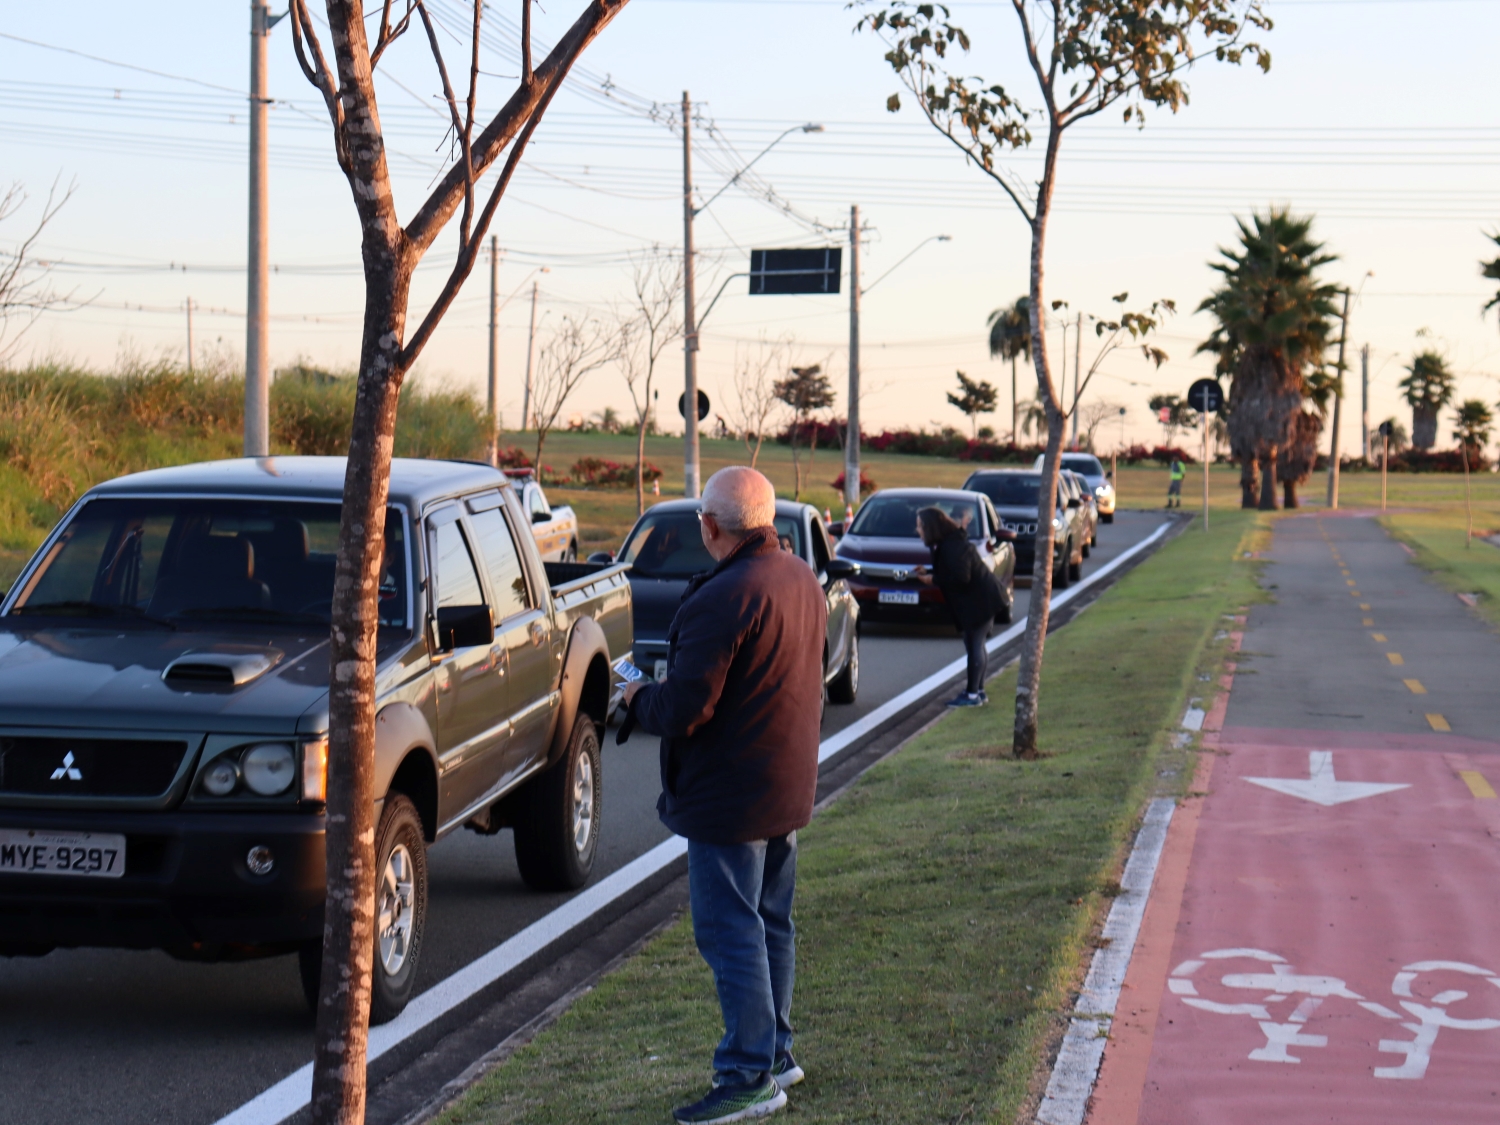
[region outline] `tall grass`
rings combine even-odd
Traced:
[[[121,474],[164,466],[240,455],[244,394],[242,373],[224,370],[189,372],[175,364],[127,361],[117,371],[103,372],[50,363],[0,372],[0,554],[0,585],[4,584],[73,500],[90,486]],[[276,454],[340,454],[347,448],[354,400],[354,378],[301,365],[279,372],[271,391],[272,452]],[[470,393],[408,385],[399,411],[395,450],[398,457],[469,458],[483,455],[488,427],[487,413]]]

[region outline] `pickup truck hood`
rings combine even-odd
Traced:
[[[61,627],[0,629],[0,726],[103,728],[275,733],[294,732],[302,715],[325,699],[328,685],[327,631],[181,631]],[[233,665],[235,675],[226,683],[163,679],[163,671],[175,661],[193,662],[199,656],[205,664]],[[383,640],[377,659],[382,660],[410,641],[405,635]]]

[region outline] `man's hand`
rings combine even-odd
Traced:
[[[624,702],[627,708],[631,705],[634,697],[639,691],[648,686],[646,681],[627,683],[624,688]]]

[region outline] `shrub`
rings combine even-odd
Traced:
[[[583,457],[572,465],[571,473],[574,481],[590,487],[633,487],[635,482],[635,465],[620,463],[595,457]],[[662,471],[647,461],[643,465],[642,474],[644,482],[649,483],[662,477]]]
[[[861,468],[859,476],[859,491],[862,496],[875,492],[878,488],[877,483]],[[845,487],[846,479],[846,473],[840,473],[836,479],[830,483],[830,487],[842,495]]]

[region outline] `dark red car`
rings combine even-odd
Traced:
[[[945,623],[951,620],[943,595],[935,586],[922,584],[916,576],[916,567],[931,567],[932,555],[916,533],[916,513],[924,507],[937,507],[968,529],[970,540],[997,578],[1004,604],[995,621],[1008,624],[1013,617],[1015,557],[1012,541],[1015,535],[1003,528],[988,497],[976,492],[951,489],[911,489],[882,490],[865,502],[841,538],[836,551],[838,556],[860,564],[860,573],[848,583],[859,604],[861,620],[898,623]]]

